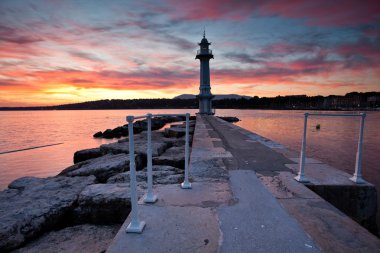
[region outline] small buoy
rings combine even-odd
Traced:
[[[320,124],[317,124],[316,127],[317,130],[320,130],[320,126],[321,128]]]

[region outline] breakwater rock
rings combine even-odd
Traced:
[[[65,169],[55,177],[44,178],[28,177],[19,178],[11,183],[6,190],[0,192],[0,252],[7,252],[22,247],[29,252],[38,252],[49,243],[47,239],[53,236],[53,240],[60,241],[56,236],[66,236],[71,227],[82,226],[87,232],[86,224],[94,224],[98,226],[120,224],[127,218],[131,208],[130,197],[129,146],[129,138],[124,138],[116,142],[91,149],[81,150],[74,154],[75,164]],[[164,132],[152,131],[153,155],[153,184],[177,184],[183,181],[184,173],[184,153],[185,137],[178,135],[174,137],[168,136]],[[142,132],[135,135],[135,161],[137,172],[137,185],[139,198],[146,192],[147,171],[146,166],[147,132]],[[88,238],[95,234],[104,233],[91,227]],[[180,124],[172,127],[183,131],[186,125]],[[191,131],[190,138],[191,143],[193,133]],[[80,236],[84,240],[85,234]],[[73,249],[78,245],[72,245]]]
[[[114,155],[112,154],[107,154],[103,156],[94,159],[90,159],[73,165],[63,170],[59,175],[62,176],[74,177],[79,176],[85,176],[94,175],[99,182],[104,182],[110,177],[116,174],[129,170],[129,165],[130,161],[129,156],[130,155],[122,154],[123,153]],[[135,154],[135,163],[137,169],[141,169],[143,164],[142,157]]]
[[[95,176],[87,177],[74,177],[76,178],[62,177],[45,178],[25,177],[21,178],[14,181],[9,185],[8,189],[0,192],[0,251],[13,249],[47,231],[52,230],[63,225],[67,220],[71,208],[76,201],[80,192],[88,185],[95,183]]]
[[[236,117],[232,117],[226,116],[227,117],[221,116],[219,116],[217,117],[231,123],[239,122],[240,120],[240,119]]]
[[[124,136],[128,136],[128,124],[124,124],[126,125],[115,127],[117,128],[111,129],[106,129],[106,130],[102,132],[100,131],[96,132],[93,136],[95,138],[108,138],[106,139],[119,138]],[[169,123],[183,121],[185,120],[185,116],[163,116],[161,117],[153,117],[152,120],[152,130],[158,130],[165,126],[165,125]],[[143,120],[138,120],[133,123],[134,134],[137,134],[147,130],[147,120],[145,119]],[[189,120],[195,120],[195,116],[191,116]]]

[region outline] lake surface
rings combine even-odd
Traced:
[[[88,110],[84,111],[24,111],[0,112],[0,153],[8,151],[52,144],[63,143],[58,145],[6,154],[0,154],[0,189],[4,189],[13,180],[22,176],[33,176],[42,177],[53,176],[72,164],[74,152],[81,149],[97,147],[102,144],[112,142],[116,140],[95,139],[91,136],[96,132],[126,124],[125,116],[130,115],[145,115],[148,110]],[[312,157],[352,174],[354,170],[360,119],[359,117],[313,117],[309,118],[308,131],[307,156]],[[216,114],[222,116],[237,116],[242,120],[236,124],[242,127],[282,144],[296,151],[300,151],[304,116],[304,111],[250,110],[225,110],[219,109]],[[363,174],[365,179],[380,187],[380,112],[368,112],[365,123],[363,154]],[[152,113],[182,113],[189,112],[193,114],[198,110],[172,109],[170,110],[149,110]],[[315,128],[316,124],[320,124],[321,128],[318,132]]]

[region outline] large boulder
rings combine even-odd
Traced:
[[[105,252],[120,228],[120,225],[108,225],[104,226],[98,225],[84,224],[66,228],[56,231],[52,231],[45,234],[36,240],[13,252],[14,253],[32,253],[51,252],[68,253],[77,252],[84,253]]]
[[[185,163],[185,146],[173,146],[165,151],[162,155],[155,157],[153,157],[152,161],[154,165],[167,165],[179,168],[184,169]]]
[[[99,182],[106,182],[108,178],[116,174],[129,170],[129,163],[130,165],[129,155],[124,154],[120,154],[112,155],[114,154],[109,154],[101,157],[80,162],[69,167],[62,171],[59,175],[62,175],[70,177],[94,175]],[[143,161],[140,155],[135,155],[135,159],[136,169],[143,169]]]
[[[122,223],[127,217],[131,209],[131,204],[130,187],[129,183],[119,183],[117,184],[94,184],[87,187],[80,193],[78,200],[78,206],[74,211],[74,217],[82,222],[86,222],[100,224]],[[137,189],[138,197],[143,196],[144,190],[138,186]]]
[[[129,154],[129,138],[119,139],[118,142],[107,144],[100,145],[100,149],[103,154],[118,154],[122,153]],[[157,156],[161,155],[166,149],[172,145],[173,140],[169,140],[169,139],[164,137],[162,133],[152,132],[152,155]],[[146,132],[139,134],[134,137],[134,144],[135,153],[142,155],[145,157],[147,156],[147,136]]]
[[[68,222],[66,218],[73,208],[80,192],[87,186],[95,182],[95,176],[77,177],[76,178],[62,177],[45,178],[25,177],[16,180],[9,185],[9,189],[0,192],[0,252],[7,251],[18,247],[29,240],[38,236],[44,232],[54,229]]]
[[[73,162],[75,164],[79,162],[85,161],[90,159],[97,158],[103,155],[100,149],[101,148],[90,148],[92,149],[87,149],[76,151],[74,154]]]
[[[153,184],[170,184],[177,183],[183,179],[183,170],[171,166],[155,165],[152,168]],[[130,171],[126,172],[120,173],[108,179],[107,182],[112,184],[117,183],[130,183]],[[136,172],[136,180],[141,187],[144,188],[144,184],[147,180],[147,167],[142,170]]]
[[[184,136],[185,136],[186,132],[186,129],[182,127],[172,127],[168,128],[165,128],[165,132],[164,133],[165,137],[169,137],[170,138],[174,137],[177,138]]]

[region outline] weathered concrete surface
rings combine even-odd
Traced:
[[[294,180],[294,174],[287,172],[280,172],[276,177],[260,175],[259,177],[268,190],[272,193],[291,215],[301,224],[314,240],[316,240],[324,252],[376,252],[380,245],[380,241],[362,227],[308,188]]]
[[[320,161],[314,159],[308,158],[305,164],[305,174],[311,182],[304,185],[306,186],[350,217],[373,233],[377,234],[378,228],[376,223],[377,205],[377,194],[376,189],[373,184],[368,183],[357,185],[349,179],[352,175],[320,162]],[[299,169],[299,164],[287,164],[286,166],[291,169],[295,173],[297,173]],[[290,159],[298,162],[300,158],[292,158]]]
[[[87,253],[104,252],[116,234],[120,227],[120,225],[104,226],[84,224],[86,225],[81,225],[65,228],[61,230],[49,232],[36,240],[17,250],[13,251],[13,253],[35,253],[48,252],[71,253],[76,252]]]
[[[228,138],[222,138],[224,147],[233,154],[233,159],[246,159],[246,164],[253,164],[253,168],[259,176],[265,186],[278,200],[285,208],[289,214],[296,218],[306,232],[311,235],[324,252],[377,252],[380,247],[380,241],[374,236],[316,194],[303,185],[294,180],[294,173],[298,172],[299,164],[295,164],[287,163],[286,161],[298,162],[299,160],[297,153],[289,150],[282,146],[270,141],[265,141],[265,139],[250,132],[233,125],[226,127],[220,127],[219,125],[227,124],[217,119],[209,117],[206,121],[210,121],[211,125],[218,128],[218,134],[229,136]],[[312,182],[312,184],[333,184],[340,186],[347,184],[354,185],[348,178],[350,177],[347,173],[341,172],[326,165],[322,164],[318,161],[313,159],[306,159],[306,175]],[[278,165],[279,159],[277,159],[272,163],[267,155],[260,156],[256,155],[256,147],[262,145],[268,147],[267,152],[270,153],[275,151],[285,157],[282,161],[289,170],[284,170]],[[251,150],[252,156],[240,156],[239,152],[234,152],[233,149],[241,150],[241,147],[235,145],[233,140],[238,140],[240,138],[241,146],[251,143],[255,143]],[[242,165],[240,161],[228,161],[227,166],[230,170]],[[260,161],[253,161],[249,159],[263,159],[268,166],[256,169],[255,165],[260,164]],[[334,196],[337,198],[346,196],[344,194],[340,196]],[[352,200],[346,199],[347,203]],[[371,204],[367,207],[371,208]],[[272,165],[274,169],[270,168]],[[360,187],[358,189],[360,193]]]
[[[95,176],[77,177],[73,178],[65,177],[43,178],[26,177],[18,179],[11,183],[8,189],[0,192],[0,251],[10,250],[18,247],[29,240],[45,232],[55,228],[66,222],[66,217],[71,210],[78,197],[79,194],[86,186],[95,182]]]
[[[301,252],[320,252],[317,246],[308,236],[294,218],[293,218],[284,210],[273,196],[264,187],[257,178],[255,174],[252,170],[235,170],[229,172],[231,185],[235,198],[239,199],[235,205],[231,206],[218,208],[219,221],[223,235],[223,240],[219,252],[287,252]]]
[[[155,186],[155,192],[159,199],[155,205],[143,205],[141,199],[139,207],[139,218],[147,223],[142,234],[126,234],[125,229],[131,220],[128,218],[107,252],[250,252],[282,252],[283,247],[290,250],[287,252],[320,252],[296,222],[287,216],[279,203],[272,197],[269,211],[254,203],[259,199],[264,202],[269,193],[263,194],[266,190],[257,179],[253,181],[245,174],[236,180],[229,181],[229,172],[224,164],[223,160],[233,158],[230,152],[226,151],[216,136],[210,138],[209,128],[199,116],[195,131],[190,164],[193,189],[186,190],[182,189],[177,185],[169,185]],[[254,234],[263,229],[260,219],[251,221],[252,217],[266,219],[267,228],[265,236],[260,237],[262,242],[254,241],[252,224],[260,224]],[[276,233],[282,240],[276,240],[274,234],[276,229],[282,233]],[[253,170],[244,173],[255,176]],[[277,228],[274,224],[279,224],[282,228]],[[235,173],[242,173],[241,169]],[[231,191],[231,184],[235,190]],[[237,232],[236,225],[239,229]]]
[[[108,178],[116,174],[129,170],[129,155],[125,154],[117,154],[115,155],[109,154],[101,157],[80,162],[69,167],[62,171],[59,175],[67,176],[71,177],[84,176],[94,175],[99,182],[106,182]],[[141,157],[135,154],[135,159],[136,169],[143,169],[143,161]]]
[[[234,125],[224,121],[216,117],[205,117],[208,124],[212,127],[211,131],[219,135],[226,149],[231,153],[234,158],[233,160],[227,162],[227,167],[234,168],[258,171],[289,171],[285,164],[293,163],[281,154],[275,152],[269,147],[257,141],[260,138],[254,138],[252,133],[247,135],[246,132]]]
[[[167,206],[163,207],[139,205],[139,212],[140,219],[146,222],[146,226],[142,234],[134,234],[126,233],[125,230],[130,221],[130,216],[126,221],[121,228],[107,251],[109,253],[118,253],[123,252],[128,253],[137,252],[135,253],[146,252],[165,253],[170,252],[193,253],[215,253],[218,246],[219,236],[219,228],[215,212],[208,208],[203,208],[195,206],[188,206],[184,207],[176,206]]]

